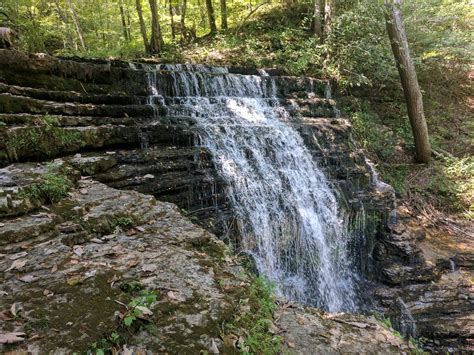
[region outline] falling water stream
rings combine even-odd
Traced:
[[[141,65],[147,72],[150,95],[147,103],[152,106],[163,105],[167,107],[167,115],[195,121],[200,135],[200,144],[211,152],[218,172],[226,183],[227,189],[226,193],[235,214],[241,239],[241,248],[253,257],[259,272],[275,283],[278,293],[292,300],[314,305],[330,311],[355,311],[357,307],[355,282],[349,250],[350,236],[338,203],[323,172],[304,144],[301,136],[289,121],[289,115],[277,97],[278,88],[273,77],[266,75],[241,75],[228,73],[227,69],[190,65],[161,65],[157,66]]]

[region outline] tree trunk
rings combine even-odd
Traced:
[[[323,36],[322,32],[321,11],[321,0],[315,0],[314,3],[313,27],[314,33],[315,36],[318,41],[322,41]]]
[[[152,18],[152,25],[150,45],[150,53],[159,54],[162,50],[164,43],[162,36],[161,29],[159,21],[159,17],[157,4],[157,0],[149,0]]]
[[[227,31],[228,27],[227,16],[227,5],[226,0],[220,0],[221,16],[221,27],[222,31]]]
[[[215,34],[217,31],[213,6],[212,4],[212,0],[206,0],[206,5],[208,16],[210,28],[210,34]]]
[[[174,9],[171,3],[171,1],[169,1],[169,11],[171,19],[171,31],[173,43],[175,41],[176,37],[175,31],[174,14]]]
[[[131,33],[132,29],[131,22],[130,14],[130,10],[127,2],[126,11],[127,23],[127,27],[128,37],[131,42]]]
[[[139,19],[141,33],[143,38],[146,53],[150,53],[150,48],[147,36],[146,28],[143,16],[141,4],[141,0],[136,0],[136,7]]]
[[[330,32],[332,27],[332,20],[334,8],[334,0],[325,0],[324,17],[324,25],[322,38],[322,42],[326,39]]]
[[[187,6],[187,0],[182,0],[181,11],[181,16],[180,20],[181,26],[181,39],[182,41],[186,41],[186,30],[185,21]]]
[[[65,30],[67,41],[68,46],[73,47],[73,45],[77,51],[77,44],[75,44],[72,36],[69,30],[67,14],[67,11],[63,12],[60,5],[59,0],[55,0],[56,9],[59,17],[63,23],[65,27]]]
[[[416,153],[415,157],[418,162],[427,163],[431,160],[431,148],[429,140],[427,125],[424,114],[423,104],[421,91],[418,82],[414,64],[410,55],[408,43],[401,15],[399,8],[400,0],[385,0],[387,10],[385,14],[387,30],[403,89],[409,118],[413,133]]]
[[[124,39],[130,41],[129,35],[128,34],[126,21],[125,14],[124,10],[123,5],[121,2],[119,6],[121,16],[122,26],[124,37]]]
[[[75,10],[71,1],[72,0],[68,0],[68,4],[71,12],[76,29],[77,34],[81,44],[82,49],[83,49],[85,52],[86,48],[82,32],[80,26]]]

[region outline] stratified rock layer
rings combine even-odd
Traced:
[[[126,343],[121,350],[138,354],[147,353],[193,354],[207,352],[237,353],[237,344],[224,344],[223,325],[244,312],[251,280],[235,258],[230,256],[224,243],[183,216],[174,204],[156,201],[154,197],[131,191],[116,190],[89,178],[82,178],[63,200],[53,205],[29,212],[15,219],[1,220],[0,253],[1,288],[0,309],[3,321],[0,325],[0,334],[24,334],[24,340],[10,345],[0,345],[0,351],[25,350],[34,354],[82,352],[100,344],[101,339],[110,339],[112,333],[120,334]],[[144,290],[156,292],[157,299],[148,309],[149,314],[128,330],[124,327],[121,318],[128,311],[127,304]],[[363,336],[381,333],[370,349],[397,351],[409,348],[402,340],[361,316],[354,316],[358,327],[372,329]],[[348,335],[360,350],[365,347],[357,328],[341,330],[338,322],[324,321],[324,333],[336,332],[335,339]],[[25,174],[41,179],[41,165],[12,165],[5,175],[13,180],[21,181]],[[283,306],[278,334],[284,335],[301,327],[297,321],[285,317],[287,307]],[[307,345],[298,343],[298,334],[286,341],[296,350],[306,354]],[[318,347],[324,350],[345,350],[334,342],[330,344],[323,342]],[[306,335],[307,329],[301,329],[299,336]],[[385,344],[388,336],[390,346]]]
[[[134,191],[155,196],[159,200],[177,204],[194,221],[228,241],[238,244],[238,234],[233,223],[232,211],[225,195],[225,186],[215,170],[209,152],[195,145],[199,133],[192,118],[167,115],[167,106],[180,106],[180,99],[174,97],[169,72],[165,68],[158,73],[169,96],[154,108],[147,104],[146,71],[132,70],[127,62],[100,60],[64,60],[45,55],[27,55],[16,51],[0,50],[0,236],[0,245],[8,260],[10,254],[24,252],[34,245],[60,238],[64,249],[96,239],[85,227],[61,213],[44,210],[41,206],[48,202],[44,196],[28,196],[28,186],[39,182],[48,169],[44,164],[38,166],[27,162],[42,162],[61,157],[59,164],[67,167],[72,182],[87,175],[111,188]],[[361,151],[351,142],[351,127],[349,121],[335,116],[334,101],[325,97],[325,83],[314,79],[276,76],[261,78],[268,84],[275,81],[280,103],[290,115],[289,123],[298,128],[308,148],[339,191],[340,204],[349,212],[351,225],[364,237],[354,243],[355,266],[377,284],[370,291],[380,310],[391,316],[395,324],[406,333],[427,339],[428,349],[474,351],[472,319],[473,289],[472,283],[473,253],[472,243],[460,236],[431,236],[401,213],[396,224],[393,212],[395,201],[392,191],[379,183]],[[132,214],[137,223],[143,223],[148,212],[134,206]],[[110,222],[99,221],[96,232],[102,237],[104,233],[110,233]],[[257,70],[245,68],[230,68],[230,73],[258,75]],[[119,206],[111,205],[112,215]],[[140,196],[141,203],[148,199]]]

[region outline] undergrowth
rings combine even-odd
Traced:
[[[13,131],[7,136],[6,145],[7,149],[14,154],[24,152],[33,151],[43,155],[51,156],[61,150],[66,150],[71,147],[82,146],[85,144],[81,133],[77,131],[64,129],[59,126],[59,122],[57,117],[46,115],[32,122],[32,125]]]
[[[277,307],[274,296],[274,285],[266,279],[262,277],[251,276],[251,283],[246,295],[240,302],[245,302],[245,306],[249,306],[243,314],[236,314],[231,322],[227,323],[225,329],[227,333],[232,333],[244,330],[245,334],[244,339],[244,344],[241,348],[242,354],[277,354],[281,353],[282,343],[282,338],[271,333],[270,329],[273,319],[273,314]]]
[[[46,173],[42,176],[40,181],[25,188],[22,192],[23,196],[35,200],[45,200],[50,203],[56,202],[65,197],[74,184],[72,182],[65,172],[62,171],[61,168],[53,164],[48,164]]]

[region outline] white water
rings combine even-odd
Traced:
[[[222,69],[199,68],[195,66],[188,68],[167,66],[166,79],[157,71],[164,68],[147,68],[150,91],[149,104],[154,106],[157,100],[167,105],[168,115],[182,117],[191,117],[196,121],[200,134],[200,143],[211,152],[218,171],[227,184],[227,195],[234,210],[241,238],[241,248],[254,257],[259,272],[275,283],[279,293],[292,300],[314,305],[332,311],[353,311],[357,308],[354,276],[351,271],[349,249],[350,237],[335,197],[323,173],[305,146],[301,137],[288,121],[289,116],[276,97],[277,87],[272,77],[228,74]]]

